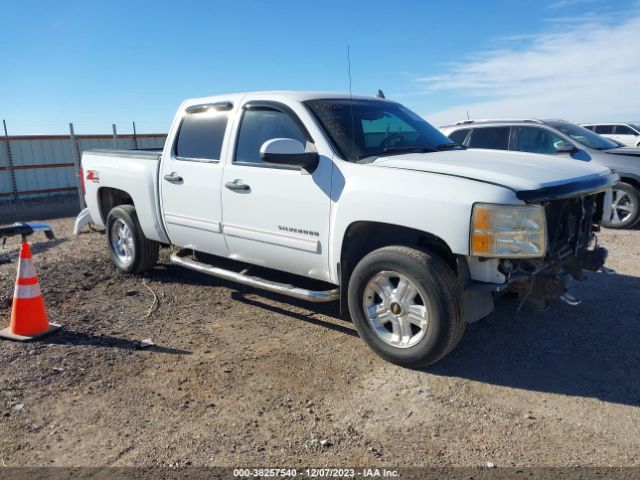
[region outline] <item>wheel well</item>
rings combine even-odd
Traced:
[[[448,245],[440,238],[429,233],[414,229],[390,224],[375,222],[355,222],[348,227],[343,240],[340,262],[340,273],[343,279],[348,279],[353,269],[361,258],[376,249],[391,245],[401,245],[426,248],[439,256],[456,272],[457,268],[456,259]]]
[[[113,188],[104,187],[99,189],[98,194],[99,207],[101,216],[104,224],[109,213],[114,207],[121,205],[133,205],[134,203],[130,195],[127,193],[121,190]]]
[[[347,285],[352,272],[359,260],[372,251],[389,245],[402,245],[428,249],[439,256],[457,273],[456,257],[446,243],[441,238],[426,232],[401,226],[377,222],[362,221],[353,223],[347,228],[343,240],[339,266],[340,286],[340,310],[342,318],[348,318]]]
[[[637,179],[623,176],[621,176],[620,181],[632,185],[636,190],[640,191],[640,183]]]

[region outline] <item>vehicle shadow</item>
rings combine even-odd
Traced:
[[[113,348],[129,350],[141,350],[159,353],[191,355],[191,351],[176,348],[166,347],[159,345],[155,345],[142,348],[140,341],[105,335],[94,335],[83,332],[69,330],[63,327],[63,329],[53,334],[36,339],[36,342],[48,345],[66,345]]]
[[[295,301],[294,306],[313,310],[312,314],[305,314],[263,302],[259,300],[247,298],[244,292],[237,290],[231,294],[232,299],[236,301],[275,313],[297,319],[318,326],[330,329],[350,336],[357,337],[358,335],[350,322],[340,319],[338,310],[336,304],[310,305],[306,302]],[[328,316],[345,324],[346,325],[333,323],[315,317],[315,314],[320,314]],[[265,294],[260,291],[259,296],[267,298],[271,298],[276,301],[283,301],[282,296],[278,295]],[[294,303],[289,299],[285,299],[289,304]]]
[[[525,307],[517,314],[518,299],[503,297],[496,302],[496,311],[488,317],[468,326],[467,332],[456,349],[440,362],[423,370],[430,374],[455,377],[514,388],[573,396],[596,398],[605,401],[640,407],[640,278],[626,275],[591,273],[587,281],[578,284],[571,290],[585,300],[577,308],[555,302],[547,312],[537,312]]]
[[[560,302],[553,302],[547,312],[534,311],[526,306],[518,313],[519,300],[506,296],[496,300],[496,311],[484,319],[469,325],[463,338],[455,350],[435,365],[420,370],[426,374],[456,377],[512,388],[590,398],[640,407],[640,277],[617,274],[589,273],[586,281],[575,284],[570,291],[584,300],[580,306],[572,307]],[[155,281],[230,288],[233,299],[263,309],[353,336],[357,335],[350,321],[340,318],[338,302],[315,304],[273,293],[247,287],[170,265],[155,268],[151,275]],[[328,322],[313,315],[299,313],[298,308],[328,317]],[[255,297],[263,298],[270,303],[263,302]]]
[[[256,289],[233,282],[213,277],[168,264],[164,264],[155,267],[149,274],[153,280],[162,283],[176,283],[200,286],[213,286],[231,290],[232,299],[254,307],[307,322],[314,325],[337,331],[350,336],[358,336],[350,321],[340,317],[338,302],[320,303],[314,303],[289,297],[268,291]],[[268,277],[285,283],[293,281],[286,274],[279,272],[277,277]],[[277,302],[281,305],[264,302],[257,298],[248,298],[248,293],[272,302]],[[326,321],[316,316],[317,314],[329,317],[330,321]],[[305,314],[298,311],[300,309],[311,311],[311,314]]]

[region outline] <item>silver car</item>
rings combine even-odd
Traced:
[[[640,148],[624,147],[585,128],[562,120],[512,119],[502,120],[467,120],[440,127],[441,131],[457,144],[470,148],[510,150],[543,154],[569,156],[577,161],[592,162],[608,167],[620,175],[621,181],[613,188],[611,216],[603,221],[604,225],[610,228],[631,228],[640,221]]]

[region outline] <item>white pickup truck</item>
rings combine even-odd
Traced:
[[[456,346],[468,324],[491,313],[495,294],[509,290],[538,308],[555,299],[577,303],[567,290],[570,278],[584,279],[583,271],[602,269],[608,252],[594,241],[603,212],[604,192],[617,181],[617,176],[604,167],[546,156],[502,151],[466,150],[453,143],[419,116],[398,103],[379,98],[327,93],[285,92],[256,92],[186,100],[179,107],[162,151],[87,151],[82,158],[86,202],[94,223],[105,227],[111,260],[123,272],[138,273],[154,268],[161,245],[180,247],[169,259],[172,263],[210,275],[316,302],[340,300],[342,315],[348,311],[359,334],[373,350],[389,361],[412,367],[428,365],[442,358]]]

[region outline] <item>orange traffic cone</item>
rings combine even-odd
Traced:
[[[14,294],[10,326],[0,331],[0,337],[13,340],[24,341],[39,337],[62,328],[57,324],[48,322],[46,311],[34,265],[30,248],[27,242],[23,242],[20,250],[18,270]]]

